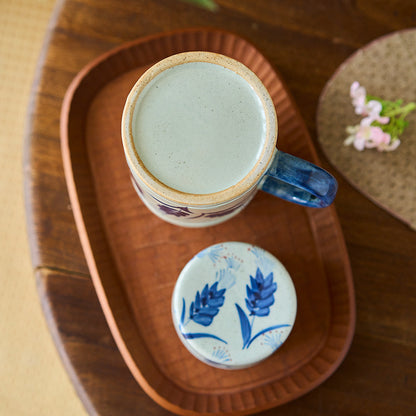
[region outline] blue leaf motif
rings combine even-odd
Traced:
[[[258,291],[258,287],[256,279],[250,275],[250,281],[252,290],[256,292]]]
[[[270,312],[270,307],[275,303],[274,293],[277,289],[277,283],[273,281],[273,272],[269,273],[265,279],[259,267],[257,269],[254,277],[250,275],[250,286],[246,284],[246,294],[245,303],[250,316],[253,316],[250,324],[249,319],[241,307],[237,303],[236,305],[240,321],[242,337],[243,339],[243,348],[249,348],[253,341],[266,332],[285,327],[292,326],[288,324],[275,325],[261,330],[252,337],[252,330],[255,316],[260,317],[268,316]]]
[[[268,307],[266,308],[257,308],[254,312],[253,310],[253,315],[255,315],[261,317],[268,316],[270,311]]]
[[[204,326],[209,326],[212,322],[213,318],[210,316],[199,314],[197,315],[195,315],[192,319],[197,323]]]
[[[189,339],[206,338],[212,338],[220,341],[226,344],[228,344],[225,340],[221,339],[221,338],[211,334],[205,333],[183,333],[182,331],[182,335],[183,335],[185,339]]]
[[[190,305],[189,314],[190,319],[199,324],[204,326],[208,326],[212,323],[213,319],[218,313],[221,306],[223,306],[225,300],[225,296],[224,296],[226,289],[218,290],[218,282],[215,282],[210,288],[208,284],[206,284],[201,292],[197,291],[195,299]]]
[[[275,283],[273,283],[273,284],[266,288],[264,288],[260,295],[261,300],[262,299],[265,299],[269,297],[272,297],[273,293],[275,292],[277,288],[277,284]]]
[[[219,292],[217,288],[218,288],[218,281],[217,281],[212,285],[210,290],[215,292],[217,295],[218,296],[223,296],[226,290],[227,289],[221,289]]]
[[[185,319],[185,310],[186,308],[185,303],[185,299],[183,298],[182,306],[182,310],[181,315],[180,322],[183,326]]]
[[[266,297],[268,298],[258,300],[256,304],[259,309],[269,308],[270,306],[274,304],[274,297],[270,296],[271,297]]]
[[[251,335],[251,327],[248,319],[245,313],[242,309],[238,304],[235,304],[236,307],[239,315],[241,329],[243,341],[243,350],[248,343],[249,343]]]
[[[255,277],[250,275],[250,286],[246,285],[246,290],[247,296],[246,301],[246,305],[251,315],[260,316],[268,316],[270,311],[269,307],[274,304],[274,293],[277,289],[277,284],[273,280],[273,273],[270,273],[265,279],[263,274],[259,268],[257,268]]]
[[[218,308],[222,306],[224,302],[223,298],[221,297],[217,298],[214,298],[210,300],[210,306],[213,307]]]
[[[195,309],[199,310],[201,307],[201,297],[199,291],[198,291],[196,295],[195,302]]]
[[[205,300],[206,301],[208,297],[208,284],[206,284],[203,289],[201,293],[201,298]],[[203,306],[205,306],[204,303]]]
[[[188,333],[184,332],[184,327],[192,320],[196,323],[205,326],[209,326],[212,322],[214,318],[219,312],[220,307],[224,304],[226,289],[218,290],[218,282],[215,282],[210,288],[207,283],[204,287],[201,292],[197,291],[194,301],[190,303],[189,312],[189,319],[185,324],[185,315],[186,307],[184,297],[182,304],[182,311],[180,321],[180,329],[182,334],[185,339],[210,338],[215,339],[227,344],[225,340],[213,334],[196,332],[194,333]]]
[[[273,280],[273,273],[271,273],[265,278],[264,283],[264,288],[267,288],[272,284]]]

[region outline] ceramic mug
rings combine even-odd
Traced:
[[[325,207],[332,203],[337,190],[337,183],[334,177],[324,170],[311,163],[276,149],[277,133],[277,119],[274,104],[267,90],[255,74],[241,63],[228,57],[210,52],[186,52],[171,56],[157,63],[145,72],[136,83],[129,94],[124,107],[122,122],[122,141],[133,184],[144,204],[155,214],[164,220],[180,226],[197,227],[213,225],[229,219],[238,213],[250,202],[257,190],[261,189],[283,199],[310,207]]]

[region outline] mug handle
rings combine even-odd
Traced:
[[[336,179],[325,170],[309,162],[278,150],[277,151],[270,167],[260,182],[259,188],[278,197],[304,206],[311,207],[322,208],[330,205],[334,201],[338,186]]]

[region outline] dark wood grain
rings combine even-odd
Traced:
[[[59,139],[59,123],[62,100],[69,83],[81,68],[102,53],[127,41],[158,32],[186,27],[207,26],[229,30],[249,40],[263,53],[280,72],[292,93],[313,138],[315,134],[315,115],[320,92],[334,71],[353,51],[381,35],[416,25],[416,4],[410,0],[385,2],[381,0],[353,1],[344,0],[311,2],[306,0],[269,1],[219,0],[219,12],[212,13],[180,1],[110,0],[67,0],[58,4],[39,65],[29,116],[25,161],[25,188],[28,224],[33,264],[45,312],[59,350],[82,400],[90,413],[103,415],[168,414],[142,392],[128,371],[110,335],[90,280],[69,203],[62,166]],[[416,372],[416,233],[367,200],[333,171],[340,184],[336,205],[349,252],[355,283],[357,307],[356,335],[347,358],[333,376],[322,385],[302,398],[263,414],[306,415],[413,415],[415,410]],[[324,167],[331,169],[318,149]]]

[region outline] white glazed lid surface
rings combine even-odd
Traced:
[[[239,242],[227,242],[208,247],[191,259],[181,272],[175,287],[172,299],[172,315],[175,328],[182,342],[193,355],[207,364],[222,368],[233,369],[249,367],[268,357],[284,343],[293,327],[296,315],[297,303],[294,285],[286,269],[274,256],[259,247]]]

